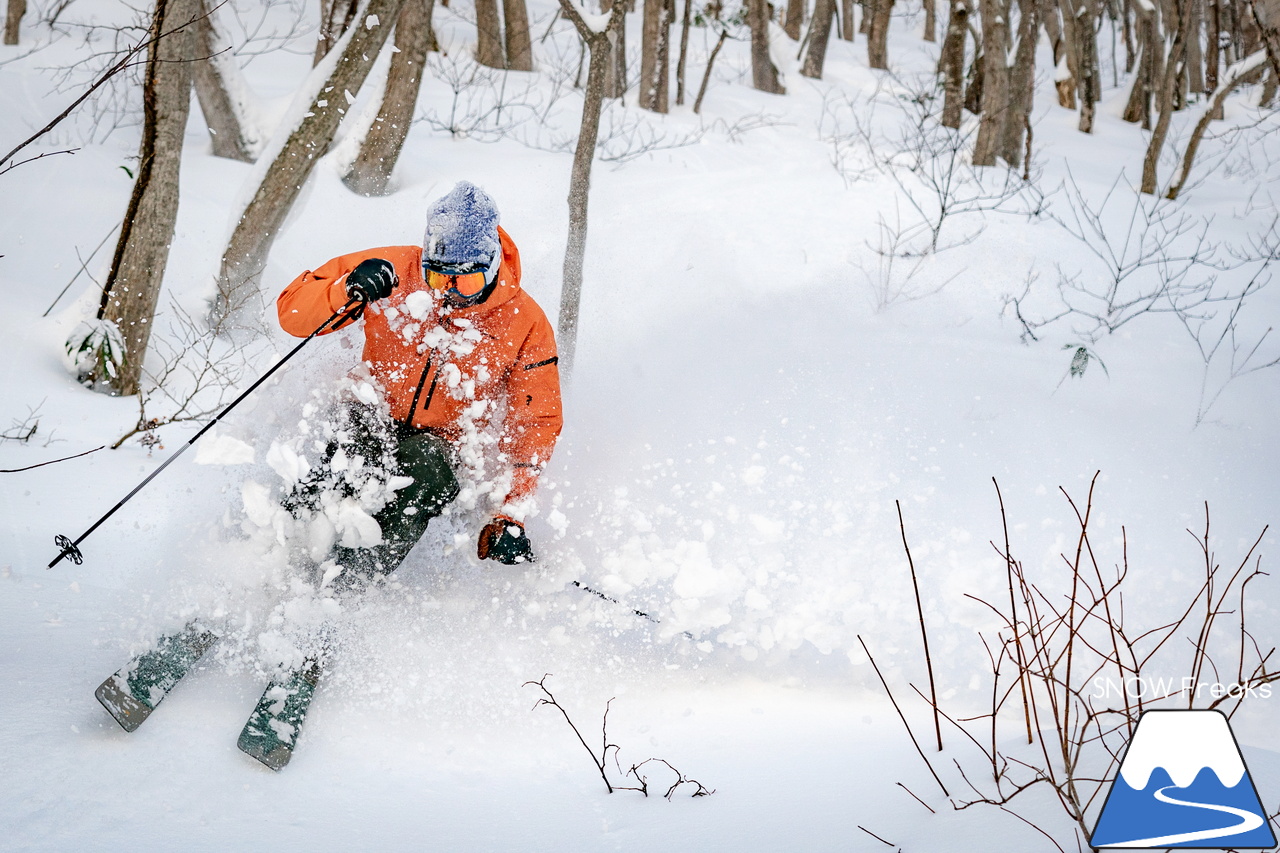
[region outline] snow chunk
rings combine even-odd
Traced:
[[[228,465],[249,464],[254,461],[254,449],[250,444],[230,436],[219,435],[215,432],[197,446],[194,463],[204,465]]]

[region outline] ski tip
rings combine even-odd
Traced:
[[[118,673],[105,680],[95,691],[95,696],[107,711],[126,732],[133,732],[145,721],[153,709],[133,696],[129,689],[127,680]]]
[[[278,742],[273,745],[264,744],[263,739],[254,735],[247,726],[239,737],[237,745],[240,750],[258,761],[273,771],[279,772],[288,764],[292,756],[292,749]]]

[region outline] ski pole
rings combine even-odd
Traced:
[[[84,558],[78,546],[83,541],[188,449],[202,436],[302,349],[305,345],[332,325],[350,309],[364,300],[359,296],[352,296],[347,303],[298,344],[283,358],[269,369],[232,402],[216,415],[190,439],[136,486],[120,501],[73,541],[63,535],[55,535],[55,543],[60,550],[59,555],[48,564],[47,569],[51,569],[65,558],[70,558],[74,564],[80,565]],[[359,318],[360,311],[354,316]]]

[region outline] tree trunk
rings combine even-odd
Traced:
[[[982,0],[980,5],[983,40],[983,87],[979,129],[972,157],[973,166],[995,166],[997,149],[1004,134],[1004,128],[1010,112],[1009,71],[1006,48],[1008,37],[1008,11],[1003,0]]]
[[[681,30],[681,36],[679,54],[677,64],[677,89],[676,104],[679,106],[684,104],[685,96],[685,85],[687,61],[687,51],[691,25],[691,12],[692,0],[685,0]]]
[[[313,67],[318,64],[348,29],[359,8],[359,0],[321,0],[321,17],[316,47],[313,57]]]
[[[923,37],[925,41],[932,42],[936,42],[937,18],[937,0],[924,0],[925,15],[924,32]]]
[[[17,45],[19,41],[19,34],[21,21],[26,11],[27,5],[26,0],[8,0],[4,34],[4,45]]]
[[[237,310],[258,292],[260,278],[276,236],[316,162],[329,145],[351,101],[358,92],[400,12],[402,0],[370,0],[358,20],[332,49],[341,52],[319,67],[305,83],[311,93],[308,113],[294,126],[281,129],[284,140],[269,147],[277,152],[264,170],[259,185],[239,219],[222,258],[218,284],[219,294],[214,307],[215,317]]]
[[[505,43],[507,59],[507,67],[511,70],[528,72],[533,70],[533,56],[527,8],[525,0],[503,0],[503,6],[505,30]]]
[[[430,43],[430,29],[427,25],[429,10],[425,0],[405,0],[396,23],[394,45],[398,52],[392,54],[383,95],[377,116],[363,139],[358,153],[342,180],[351,191],[366,196],[387,195],[391,177],[413,118]]]
[[[855,4],[853,0],[841,0],[840,4],[841,16],[840,39],[852,42],[855,37],[855,30],[853,25]]]
[[[1196,95],[1207,94],[1212,94],[1212,90],[1206,90],[1205,67],[1205,56],[1201,46],[1200,33],[1203,28],[1205,18],[1203,0],[1192,0],[1191,20],[1187,48],[1187,59],[1186,63],[1188,91]]]
[[[769,0],[747,0],[747,20],[751,33],[751,56],[753,85],[755,89],[774,94],[785,94],[785,90],[780,81],[777,69],[773,64],[769,50],[770,38],[769,25]]]
[[[622,98],[628,88],[626,50],[626,31],[625,22],[610,37],[610,60],[605,87],[605,98]],[[613,6],[612,0],[603,0],[602,9],[606,14],[611,13]],[[632,10],[626,0],[618,0],[625,6],[623,15]]]
[[[590,54],[582,117],[571,173],[568,196],[569,228],[563,271],[563,282],[557,329],[559,364],[560,373],[567,378],[571,375],[575,355],[587,231],[590,176],[598,135],[600,117],[609,68],[615,62],[611,46],[623,24],[626,11],[625,1],[617,0],[611,10],[605,30],[601,33],[591,30],[571,0],[560,0],[562,13],[573,22]]]
[[[963,94],[965,46],[968,32],[968,9],[967,0],[950,0],[949,22],[942,46],[940,61],[940,71],[943,79],[944,103],[941,122],[946,127],[956,129],[960,128],[964,104]]]
[[[1207,0],[1206,15],[1206,46],[1205,55],[1206,89],[1212,92],[1217,90],[1220,64],[1220,51],[1219,40],[1221,29],[1219,6],[1219,0]],[[1211,117],[1216,120],[1220,120],[1223,116],[1219,113]]]
[[[475,58],[478,63],[489,67],[501,69],[507,67],[503,49],[497,0],[475,0],[475,9],[477,29],[477,42]]]
[[[806,0],[788,0],[784,21],[784,31],[793,41],[799,41],[801,37],[804,19]]]
[[[871,21],[868,33],[868,59],[871,69],[888,70],[887,40],[889,27],[894,0],[869,0]]]
[[[721,29],[716,43],[710,53],[705,71],[694,103],[693,110],[695,114],[700,114],[702,103],[708,87],[715,60],[728,36],[728,29]]]
[[[1071,0],[1060,0],[1055,4],[1061,27],[1060,51],[1055,49],[1055,76],[1061,107],[1076,110],[1080,75],[1080,36],[1074,12],[1075,6]],[[1064,66],[1066,73],[1062,74]]]
[[[1141,123],[1143,129],[1150,129],[1152,98],[1158,87],[1157,82],[1162,72],[1159,62],[1163,51],[1163,45],[1159,34],[1156,12],[1152,9],[1143,9],[1140,5],[1137,9],[1137,28],[1139,61],[1133,81],[1129,99],[1122,117],[1126,122]]]
[[[212,152],[215,156],[253,163],[263,144],[259,129],[254,125],[243,99],[249,97],[249,91],[226,41],[216,27],[213,13],[206,0],[199,0],[200,16],[197,22],[195,57],[192,70],[197,97],[209,131]]]
[[[1097,0],[1064,0],[1064,12],[1071,12],[1075,22],[1074,32],[1078,63],[1077,68],[1078,91],[1080,106],[1078,129],[1085,133],[1092,133],[1095,117],[1095,105],[1101,98],[1101,81],[1096,38]]]
[[[980,115],[982,111],[984,83],[984,74],[985,60],[982,45],[975,32],[974,36],[975,48],[975,54],[969,66],[964,92],[964,108],[973,115]]]
[[[1013,65],[1008,82],[1010,106],[1003,137],[999,144],[997,154],[1015,169],[1022,164],[1026,134],[1034,101],[1035,67],[1035,58],[1039,27],[1037,1],[1033,0],[1019,0],[1020,17],[1018,29],[1018,38]]]
[[[157,0],[150,33],[153,38],[172,33],[153,42],[148,51],[143,88],[144,121],[137,174],[97,316],[114,323],[124,337],[125,351],[120,371],[113,377],[95,377],[109,382],[116,393],[129,396],[138,392],[143,365],[166,267],[179,205],[179,170],[191,90],[191,60],[194,56],[195,20],[199,7],[197,0]]]
[[[1175,89],[1179,76],[1175,70],[1185,60],[1187,31],[1189,19],[1189,0],[1175,0],[1177,13],[1173,45],[1163,78],[1160,94],[1158,117],[1144,159],[1141,192],[1154,195],[1157,191],[1157,171],[1160,152],[1166,139],[1173,110]]]
[[[669,70],[670,0],[644,0],[639,93],[638,103],[641,108],[664,114],[669,111]]]
[[[821,79],[830,35],[832,20],[835,14],[835,0],[816,0],[814,12],[810,22],[807,49],[800,74],[815,79]]]
[[[1224,82],[1212,95],[1211,103],[1202,115],[1191,135],[1180,166],[1166,194],[1166,199],[1175,200],[1184,187],[1200,143],[1216,113],[1220,115],[1226,98],[1235,88],[1246,80],[1251,73],[1266,66],[1267,58],[1263,49],[1228,69]]]

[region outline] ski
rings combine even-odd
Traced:
[[[321,674],[321,665],[317,658],[307,658],[302,667],[272,681],[265,691],[245,725],[238,740],[238,748],[276,772],[288,764]]]
[[[178,681],[183,678],[216,640],[218,636],[192,621],[180,633],[162,638],[152,650],[138,656],[102,683],[95,691],[96,698],[126,732],[133,732],[144,722]]]

